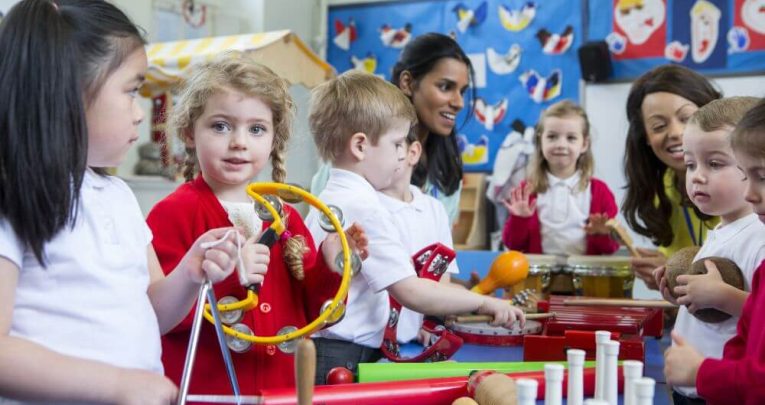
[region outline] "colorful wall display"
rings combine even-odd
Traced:
[[[471,59],[475,71],[476,99],[465,99],[465,107],[457,119],[458,138],[466,171],[492,171],[497,151],[524,142],[522,127],[535,125],[541,111],[551,103],[567,98],[577,100],[580,74],[576,51],[582,40],[582,1],[474,0],[450,1],[414,1],[330,6],[328,23],[329,31],[327,59],[340,73],[352,69],[360,69],[390,79],[391,70],[402,48],[415,36],[429,32],[437,32],[453,35]]]
[[[638,76],[652,67],[671,62],[678,63],[708,75],[721,75],[745,73],[762,73],[765,69],[765,0],[588,0],[588,40],[603,39],[608,43],[614,66],[614,79],[630,79]]]
[[[497,169],[494,164],[496,157],[524,142],[524,127],[534,125],[541,111],[551,103],[564,99],[577,100],[581,76],[576,51],[583,42],[603,40],[608,44],[614,69],[613,80],[632,80],[653,67],[668,63],[678,63],[711,76],[746,73],[762,73],[765,69],[765,0],[594,0],[554,1],[504,0],[420,1],[411,0],[361,4],[329,7],[328,61],[340,72],[350,69],[359,69],[388,78],[400,51],[412,37],[431,31],[454,35],[474,64],[477,98],[466,102],[466,107],[458,118],[458,132],[466,170],[490,172]]]

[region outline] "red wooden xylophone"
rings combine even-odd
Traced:
[[[585,350],[587,359],[595,359],[595,331],[604,330],[612,332],[612,338],[621,342],[619,359],[630,359],[643,361],[645,356],[643,337],[661,337],[663,329],[663,314],[661,309],[655,308],[625,307],[599,307],[570,305],[564,305],[564,300],[584,299],[588,297],[550,296],[549,301],[539,301],[538,306],[540,311],[556,313],[555,317],[547,320],[541,334],[524,336],[524,361],[543,361],[566,360],[566,349],[575,348]]]

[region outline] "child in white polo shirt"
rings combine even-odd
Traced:
[[[695,257],[694,261],[713,256],[730,259],[742,270],[745,280],[745,291],[739,290],[723,282],[719,273],[714,266],[707,266],[708,274],[678,277],[674,293],[680,295],[676,302],[681,305],[673,331],[674,344],[690,344],[705,357],[721,359],[724,343],[736,334],[736,327],[744,302],[748,296],[754,271],[765,258],[765,227],[753,212],[752,207],[744,198],[747,186],[746,176],[739,168],[729,142],[730,134],[744,114],[756,104],[758,99],[751,97],[733,97],[712,101],[693,114],[685,128],[683,140],[687,193],[693,204],[706,214],[720,217],[721,221],[708,235],[704,244]],[[692,312],[705,308],[715,308],[733,316],[721,323],[706,323],[693,316]],[[696,403],[700,400],[694,386],[675,386],[673,396],[676,403]],[[663,267],[656,270],[657,283],[666,299],[674,301],[669,292]]]
[[[403,244],[411,255],[434,243],[440,243],[453,249],[453,242],[449,224],[449,218],[443,204],[432,196],[425,194],[417,187],[411,184],[411,179],[414,169],[422,154],[422,145],[416,138],[415,133],[411,132],[406,139],[406,156],[402,163],[401,171],[395,176],[390,186],[379,191],[380,201],[392,215],[395,224],[398,229]],[[425,345],[429,340],[429,333],[422,329],[423,315],[403,307],[398,320],[397,338],[400,343],[406,343],[416,339]],[[439,281],[448,285],[451,279],[451,274],[459,274],[456,259],[451,262]]]
[[[398,88],[380,78],[360,72],[348,72],[315,88],[312,93],[309,121],[317,148],[322,158],[332,163],[329,180],[319,197],[324,202],[341,208],[346,223],[359,223],[367,233],[369,257],[364,261],[361,271],[352,280],[348,296],[345,318],[333,327],[320,331],[315,339],[317,351],[317,384],[323,384],[327,373],[332,367],[343,366],[354,371],[359,362],[375,361],[381,357],[380,347],[389,311],[388,292],[404,306],[422,313],[436,315],[456,314],[475,311],[493,316],[495,325],[511,326],[517,319],[523,320],[522,312],[505,301],[445,286],[416,276],[409,251],[401,241],[400,233],[390,213],[380,201],[377,191],[389,187],[406,155],[406,137],[417,119],[412,104]],[[317,244],[328,235],[320,226],[321,213],[312,209],[305,221]]]

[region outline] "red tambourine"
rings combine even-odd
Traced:
[[[442,327],[434,327],[426,322],[423,328],[432,335],[435,340],[431,345],[427,347],[417,356],[406,358],[400,357],[400,348],[397,339],[397,328],[402,305],[390,295],[389,299],[390,307],[389,319],[385,329],[381,349],[386,358],[394,362],[432,362],[448,360],[461,346],[464,340]],[[413,255],[414,266],[419,277],[438,281],[446,270],[456,254],[453,250],[439,243],[428,246]]]

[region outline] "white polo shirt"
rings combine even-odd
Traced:
[[[694,262],[703,258],[715,256],[730,259],[740,268],[744,276],[746,291],[750,291],[752,278],[754,273],[758,266],[765,258],[765,224],[761,223],[756,214],[750,214],[724,226],[719,225],[709,232],[703,246],[694,258]],[[701,353],[703,357],[721,358],[725,343],[736,334],[736,328],[739,317],[734,317],[719,323],[709,323],[703,322],[691,315],[685,306],[680,306],[674,328],[689,344]],[[673,387],[678,391],[687,396],[698,396],[695,387]]]
[[[584,229],[585,224],[589,217],[591,201],[591,182],[582,192],[577,188],[581,177],[581,172],[577,171],[574,175],[566,179],[560,179],[549,173],[546,174],[549,186],[545,192],[537,194],[537,211],[539,219],[542,244],[543,254],[582,255],[586,250],[586,237]]]
[[[411,202],[405,202],[379,192],[380,201],[392,215],[402,242],[411,256],[423,248],[437,242],[453,249],[453,243],[449,223],[449,219],[444,206],[440,201],[423,193],[418,187],[409,185],[413,198]],[[423,315],[406,308],[402,308],[398,324],[397,335],[399,342],[406,343],[414,339],[422,325]],[[455,259],[449,265],[447,272],[453,274],[457,274],[459,270]]]
[[[347,341],[373,348],[379,348],[382,342],[384,328],[389,316],[389,300],[386,288],[403,279],[416,276],[409,254],[399,238],[399,232],[391,215],[380,202],[377,193],[368,181],[356,173],[332,167],[327,185],[318,197],[324,204],[338,206],[342,211],[346,228],[355,222],[362,226],[369,240],[369,257],[363,261],[361,272],[352,279],[348,295],[345,316],[341,322],[318,333],[319,336]],[[319,225],[319,219],[323,214],[312,207],[305,221],[317,246],[325,239],[327,234]]]
[[[147,248],[151,242],[151,233],[144,220],[134,195],[123,181],[115,177],[102,177],[88,170],[85,175],[81,190],[76,222],[73,228],[67,226],[43,247],[48,267],[42,267],[28,248],[22,245],[9,223],[4,219],[0,219],[0,254],[18,266],[19,276],[9,335],[29,340],[56,352],[76,357],[99,361],[121,367],[141,369],[162,373],[160,333],[156,316],[147,294],[149,283]]]

